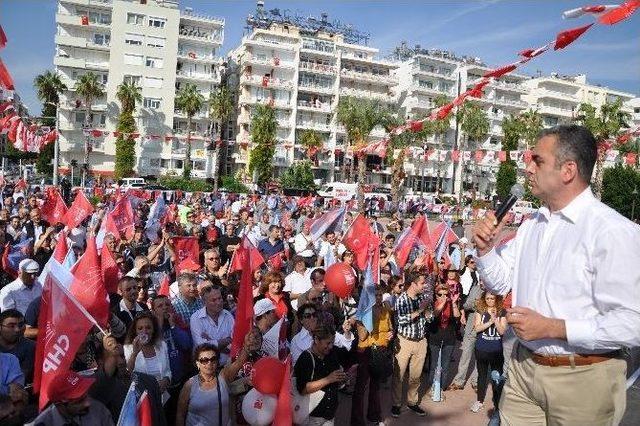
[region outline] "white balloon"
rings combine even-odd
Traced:
[[[249,391],[244,397],[242,404],[242,412],[243,416],[248,423],[253,426],[267,426],[271,424],[274,418],[277,404],[277,398],[269,395],[262,394],[254,388]]]

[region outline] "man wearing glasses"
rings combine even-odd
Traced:
[[[41,297],[42,291],[42,286],[37,280],[39,269],[38,263],[34,260],[30,259],[24,259],[19,264],[19,277],[15,280],[4,287],[0,291],[0,310],[15,309],[24,315],[30,303],[35,299]]]
[[[20,362],[20,365],[27,383],[31,383],[33,379],[33,374],[35,358],[35,342],[31,340],[24,338],[25,326],[25,320],[23,315],[18,311],[14,309],[10,309],[0,313],[0,352],[5,353],[9,353],[17,357]]]

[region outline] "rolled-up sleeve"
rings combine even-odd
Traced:
[[[517,237],[504,244],[494,249],[482,256],[476,256],[478,271],[485,287],[495,294],[501,295],[505,295],[512,289],[512,276],[515,259],[516,241]]]

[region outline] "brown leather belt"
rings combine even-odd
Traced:
[[[550,367],[563,366],[584,366],[602,362],[615,358],[619,358],[621,354],[619,350],[595,355],[585,355],[579,354],[555,356],[545,356],[534,353],[531,354],[531,358],[536,364]],[[573,363],[571,359],[571,358],[573,358]]]

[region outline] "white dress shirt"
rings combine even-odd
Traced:
[[[311,281],[311,272],[314,270],[308,267],[303,274],[301,274],[294,270],[289,274],[285,277],[285,281],[283,291],[288,292],[292,294],[300,294],[304,293],[309,290],[312,286]],[[297,310],[298,304],[298,300],[291,300],[291,305],[294,310]]]
[[[312,257],[315,253],[313,249],[306,247],[310,247],[309,243],[312,242],[312,236],[310,235],[307,236],[302,233],[298,233],[294,238],[294,249],[297,255],[304,257]],[[316,243],[312,243],[313,247],[316,248]]]
[[[4,311],[8,309],[15,309],[19,311],[24,315],[30,303],[37,298],[41,297],[42,291],[42,285],[36,280],[30,289],[18,278],[5,286],[0,291],[0,311]]]
[[[601,353],[625,347],[640,347],[640,228],[612,209],[597,200],[589,187],[563,209],[551,213],[547,207],[540,208],[538,213],[521,225],[514,239],[477,259],[479,273],[487,288],[503,295],[513,289],[513,306],[527,307],[547,317],[565,320],[567,341],[551,339],[520,342],[530,349],[542,355],[556,355]]]
[[[205,343],[209,343],[218,346],[218,341],[225,338],[230,338],[232,334],[234,326],[234,316],[228,311],[223,309],[220,313],[218,317],[217,323],[207,314],[205,306],[195,312],[191,317],[190,322],[190,326],[194,348],[200,344]],[[225,365],[229,358],[228,354],[220,353],[220,360],[219,365]],[[202,334],[206,334],[207,338]]]
[[[299,333],[295,335],[291,341],[290,350],[292,358],[292,364],[294,365],[301,354],[312,347],[313,342],[313,338],[311,334],[304,326]],[[341,347],[349,350],[354,339],[354,336],[352,332],[350,338],[345,337],[342,333],[335,332],[334,346]]]

